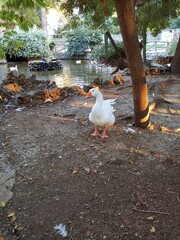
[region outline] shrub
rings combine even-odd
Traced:
[[[49,44],[49,47],[51,51],[53,51],[56,45],[57,44],[53,41],[52,40]]]
[[[102,41],[101,33],[98,31],[92,31],[86,28],[82,27],[77,27],[77,28],[66,33],[66,35],[68,43],[68,50],[67,54],[70,56],[83,55],[90,49],[90,51],[92,50],[94,46],[101,43]]]
[[[10,57],[14,56],[15,57],[21,57],[26,58],[37,57],[48,56],[49,54],[49,48],[48,44],[47,39],[43,32],[39,30],[30,30],[27,32],[21,31],[17,32],[7,33],[0,39],[0,45],[2,45],[5,53],[10,55]]]
[[[107,57],[107,58],[115,55],[115,51],[111,44],[109,43],[108,47],[107,56],[105,54],[105,44],[103,44],[105,43],[101,44],[101,46],[95,46],[92,51],[91,56],[92,60],[97,61],[103,58]],[[119,48],[123,48],[122,49],[124,48],[123,42],[116,42],[116,46]]]

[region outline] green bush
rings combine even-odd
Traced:
[[[98,43],[99,45],[102,41],[102,34],[98,31],[93,31],[83,27],[77,27],[77,28],[66,33],[66,37],[68,42],[68,50],[67,55],[71,56],[82,55],[86,54],[87,50],[91,49],[89,50],[91,51]]]
[[[103,58],[107,57],[107,58],[115,55],[115,51],[111,44],[109,42],[108,46],[107,55],[106,57],[105,50],[105,44],[104,43],[100,45],[102,46],[95,46],[92,51],[91,56],[92,60],[97,61]],[[123,50],[124,46],[123,42],[116,42],[116,45],[118,48],[122,48]]]
[[[21,31],[17,32],[7,33],[0,39],[0,45],[5,53],[15,57],[34,58],[38,57],[47,56],[49,55],[49,48],[48,44],[47,39],[43,32],[39,30],[30,30],[27,32]],[[2,56],[2,51],[1,54]]]
[[[51,51],[53,51],[56,45],[57,44],[53,41],[52,40],[49,44],[49,47]]]

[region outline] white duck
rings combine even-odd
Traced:
[[[95,129],[93,133],[90,135],[95,136],[101,135],[99,137],[106,138],[108,137],[106,133],[107,128],[112,125],[113,125],[115,121],[115,117],[113,113],[114,111],[112,104],[114,104],[116,99],[112,99],[104,100],[101,92],[95,88],[91,88],[93,89],[90,89],[86,97],[86,98],[91,97],[95,97],[96,99],[96,101],[89,115],[89,118],[90,122],[94,123],[95,127]],[[104,130],[102,134],[99,134],[98,130],[98,126],[100,127],[104,127]]]
[[[17,64],[15,67],[11,67],[9,68],[11,73],[12,72],[13,72],[15,76],[16,75],[17,77],[18,73],[18,69]]]

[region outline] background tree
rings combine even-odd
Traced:
[[[87,26],[88,28],[93,30],[97,29],[102,31],[103,34],[104,32],[105,49],[106,55],[108,51],[108,40],[111,43],[116,53],[119,54],[119,50],[116,45],[111,35],[111,33],[115,31],[117,32],[118,26],[117,18],[113,16],[113,14],[115,10],[114,8],[114,4],[112,0],[108,1],[104,0],[96,1],[97,0],[87,1],[86,3],[80,0],[78,1],[74,1],[69,0],[65,1],[61,1],[60,5],[60,9],[68,16],[72,15],[71,19],[71,25],[73,28],[77,26],[80,22]],[[73,10],[76,9],[76,11]]]
[[[174,74],[180,75],[180,36],[179,39],[175,54],[175,55],[172,61],[171,65],[171,69]]]
[[[40,14],[39,16],[40,7],[46,6],[49,1],[45,0],[30,0],[26,1],[16,0],[1,0],[0,17],[1,21],[0,25],[5,27],[7,30],[12,29],[17,25],[22,29],[24,30],[28,30],[29,28],[33,27],[34,24],[39,25],[40,25]]]
[[[42,29],[45,34],[47,34],[47,22],[46,9],[45,8],[41,8],[40,11],[41,26]]]
[[[139,34],[142,36],[143,42],[143,57],[145,65],[146,63],[146,42],[147,30],[149,30],[153,36],[157,36],[161,31],[169,26],[172,21],[172,19],[176,19],[178,18],[179,10],[179,1],[175,0],[170,1],[164,0],[158,0],[160,1],[154,0],[141,0],[136,2],[137,9],[136,14],[137,18],[138,30]]]

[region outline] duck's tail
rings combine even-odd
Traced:
[[[115,110],[113,106],[112,105],[116,103],[114,102],[118,99],[117,98],[115,99],[110,99],[104,100],[108,103],[106,104],[110,104],[112,108],[112,112],[116,111]]]

